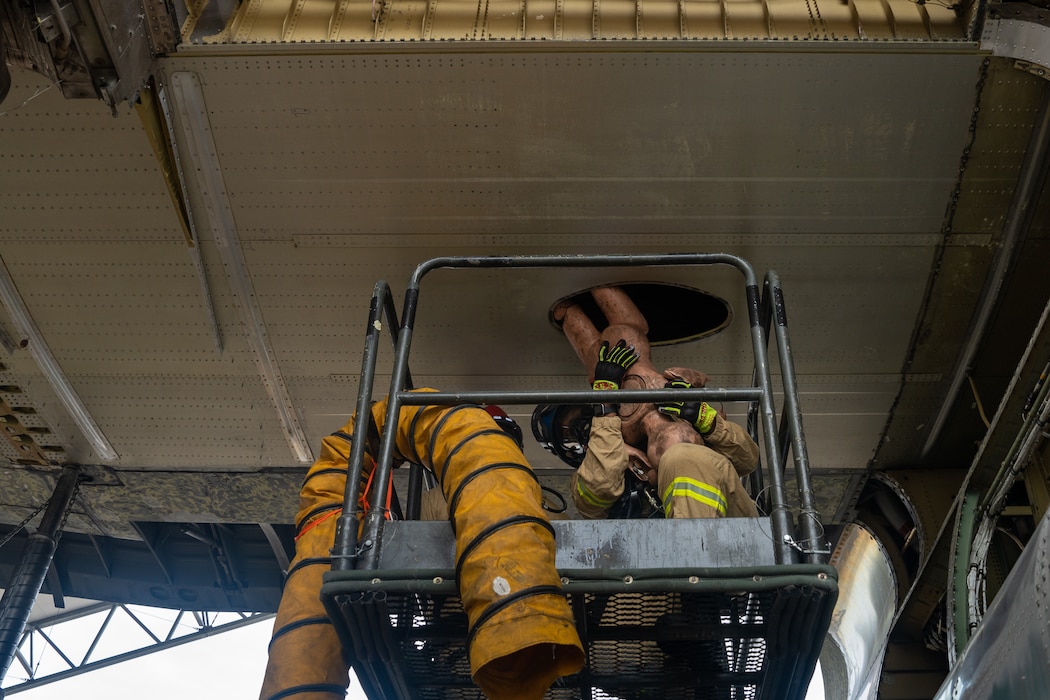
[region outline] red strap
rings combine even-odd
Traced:
[[[363,514],[367,515],[370,507],[368,496],[376,470],[374,467],[370,472],[364,488],[358,499],[358,505]],[[393,476],[391,472],[386,496],[385,511],[385,517],[388,521],[392,519],[390,510],[392,501],[393,487]]]
[[[328,519],[342,513],[342,507],[329,512],[311,521],[299,534],[294,537],[294,541],[298,541],[303,536],[313,528]]]

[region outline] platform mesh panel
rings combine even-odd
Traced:
[[[587,654],[587,666],[578,674],[558,680],[545,697],[550,700],[607,699],[714,700],[752,700],[757,699],[766,670],[768,625],[776,591],[753,593],[574,593],[569,598]],[[366,656],[381,662],[384,674],[400,677],[400,682],[421,700],[484,700],[471,678],[466,646],[467,620],[458,596],[391,592],[382,600],[359,598],[350,605],[374,609],[357,618],[377,622],[389,619],[389,629],[366,632],[368,640],[387,635],[384,654],[357,649],[358,663],[370,663]]]

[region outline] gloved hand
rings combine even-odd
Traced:
[[[689,423],[702,435],[710,434],[715,424],[716,410],[705,402],[693,402],[669,401],[656,403],[656,407],[661,413],[682,419]],[[692,388],[691,384],[684,381],[676,380],[665,383],[665,388]]]
[[[608,340],[603,342],[598,351],[598,361],[595,368],[592,388],[596,390],[620,389],[623,378],[627,371],[639,358],[633,346],[627,346],[624,340],[620,339],[615,346],[610,347]]]

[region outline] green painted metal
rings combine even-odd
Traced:
[[[952,571],[952,594],[955,613],[952,620],[953,624],[955,653],[960,655],[968,642],[970,635],[969,625],[965,611],[967,607],[967,574],[972,543],[976,509],[979,496],[976,492],[967,492],[963,498],[956,538]]]

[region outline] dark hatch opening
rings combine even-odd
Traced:
[[[625,282],[616,285],[624,290],[648,321],[649,327],[648,337],[651,345],[670,345],[694,340],[714,334],[728,326],[732,319],[732,311],[727,301],[694,288],[658,282]],[[609,324],[595,303],[588,288],[557,301],[552,305],[549,317],[554,325],[552,310],[564,301],[576,302],[600,332]]]

